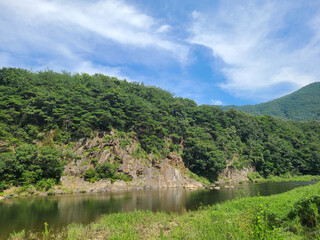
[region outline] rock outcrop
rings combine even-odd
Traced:
[[[250,180],[247,177],[248,174],[256,171],[256,170],[253,166],[243,167],[242,169],[238,169],[232,165],[233,161],[229,161],[226,167],[219,175],[219,181],[218,179],[217,183],[222,183],[226,182],[223,180],[227,180],[230,182],[239,182],[241,181],[246,182]]]
[[[205,187],[202,183],[188,177],[185,173],[189,171],[184,165],[181,156],[175,152],[168,153],[166,158],[162,158],[157,157],[152,154],[146,154],[141,148],[138,141],[134,136],[130,137],[120,137],[115,133],[111,131],[108,135],[100,133],[93,139],[80,139],[71,150],[77,156],[66,165],[64,171],[64,175],[61,179],[62,187],[65,191],[84,192],[94,192],[117,191],[149,189],[170,188],[183,187],[187,189],[195,189]],[[105,162],[112,163],[118,165],[118,172],[129,176],[133,181],[127,182],[118,180],[113,182],[107,179],[103,179],[93,183],[84,180],[84,174],[90,168],[94,169],[95,165],[104,163]]]

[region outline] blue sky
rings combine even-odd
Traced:
[[[268,1],[250,0],[197,0],[170,1],[166,0],[109,0],[0,0],[0,67],[18,67],[36,70],[51,69],[57,71],[96,73],[100,73],[163,88],[179,96],[195,100],[198,104],[239,105],[260,103],[282,96],[320,79],[320,1],[316,0],[301,1],[283,0]]]

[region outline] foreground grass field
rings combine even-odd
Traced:
[[[22,232],[12,234],[10,239],[320,239],[320,183],[316,183],[315,185],[298,188],[282,194],[265,197],[251,197],[241,198],[195,211],[182,214],[173,213],[169,214],[161,212],[155,213],[148,211],[136,211],[128,213],[121,213],[102,216],[99,220],[88,225],[71,224],[61,231],[55,232],[46,227],[43,232],[39,234]]]

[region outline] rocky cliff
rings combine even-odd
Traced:
[[[217,182],[215,183],[235,182],[248,182],[249,180],[247,176],[249,173],[256,172],[255,166],[249,165],[245,167],[237,168],[234,163],[234,161],[237,161],[239,157],[238,154],[235,154],[233,160],[227,160],[227,165],[225,169],[219,174],[219,178]]]
[[[186,174],[189,170],[185,167],[181,157],[177,152],[169,152],[166,157],[161,157],[148,154],[142,150],[138,141],[134,135],[127,134],[124,136],[116,132],[112,131],[109,133],[100,133],[91,139],[82,139],[77,142],[67,150],[75,154],[73,160],[69,161],[65,167],[63,176],[61,180],[62,185],[60,190],[66,191],[83,192],[97,192],[110,191],[133,190],[145,189],[168,188],[182,187],[190,189],[203,188],[203,184],[193,179],[189,178]],[[102,179],[94,182],[86,181],[84,177],[89,169],[95,170],[96,166],[106,162],[113,164],[117,167],[117,173],[126,175],[132,180],[127,182],[120,180],[112,181],[109,179]]]

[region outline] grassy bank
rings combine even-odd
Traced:
[[[320,221],[319,213],[320,203],[320,183],[311,186],[301,187],[282,194],[266,197],[254,197],[242,198],[209,207],[196,211],[179,214],[173,213],[169,214],[161,212],[155,213],[148,211],[136,211],[128,213],[119,213],[102,216],[99,220],[88,225],[71,224],[63,230],[59,232],[55,232],[47,228],[40,234],[31,234],[24,231],[19,233],[12,234],[10,239],[35,239],[39,238],[66,239],[319,239]]]
[[[310,181],[318,181],[320,180],[320,176],[318,175],[311,175],[293,176],[285,176],[281,177],[277,176],[271,176],[267,178],[263,178],[259,175],[251,174],[253,175],[248,175],[248,177],[250,180],[250,181],[258,183],[269,182],[291,182]]]

